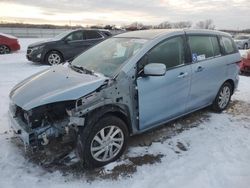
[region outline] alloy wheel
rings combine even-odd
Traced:
[[[110,160],[117,156],[121,149],[122,149],[124,142],[124,135],[122,131],[119,127],[111,125],[112,126],[109,126],[105,127],[98,132],[94,137],[91,143],[91,144],[90,148],[92,157],[97,161],[101,162],[105,162]]]
[[[4,45],[0,45],[0,54],[6,54],[10,53],[10,49],[6,46]]]
[[[61,63],[61,59],[60,55],[59,55],[55,53],[51,53],[48,57],[48,62],[50,65],[54,65],[59,64]]]
[[[224,86],[222,90],[220,92],[218,100],[218,104],[221,109],[224,109],[227,105],[229,103],[231,92],[229,87],[228,86]]]

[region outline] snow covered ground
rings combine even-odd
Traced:
[[[166,188],[177,188],[181,187],[190,188],[250,188],[250,182],[250,77],[241,76],[239,87],[228,110],[220,114],[213,113],[207,109],[194,113],[151,132],[138,136],[132,138],[129,149],[122,159],[94,172],[88,172],[78,171],[73,168],[65,172],[57,168],[49,170],[31,161],[29,157],[25,156],[23,152],[11,139],[13,135],[9,130],[7,114],[8,108],[8,95],[12,87],[19,81],[32,74],[48,67],[48,66],[35,64],[27,61],[25,57],[25,51],[28,44],[40,39],[20,39],[22,48],[19,52],[8,55],[4,55],[0,56],[0,188],[25,187],[45,187],[49,188],[80,187],[92,187],[149,188],[155,187]]]

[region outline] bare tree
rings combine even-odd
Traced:
[[[213,24],[213,20],[209,19],[208,20],[200,21],[196,23],[196,28],[201,29],[209,29],[214,30],[215,29],[215,25]]]
[[[112,28],[112,26],[110,25],[105,25],[103,29],[111,30]]]
[[[172,23],[172,28],[177,28],[181,29],[182,28],[190,28],[192,26],[192,22],[188,21],[182,21],[180,22]]]
[[[192,25],[193,24],[189,21],[183,21],[172,23],[168,21],[166,21],[161,23],[157,26],[153,28],[165,29],[180,28],[190,28]]]
[[[166,21],[161,23],[158,25],[159,30],[160,29],[171,29],[172,28],[172,24],[170,22]]]

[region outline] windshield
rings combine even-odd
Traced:
[[[244,40],[250,38],[250,37],[246,36],[236,36],[235,39],[242,40]]]
[[[96,72],[98,72],[106,76],[111,77],[115,75],[115,74],[123,64],[141,49],[144,44],[147,40],[143,39],[125,38],[110,38],[89,49],[73,60],[72,65],[79,67],[83,67],[86,69]]]
[[[59,40],[63,38],[68,35],[68,34],[72,32],[73,31],[67,31],[60,33],[60,34],[55,36],[54,39],[58,39]]]

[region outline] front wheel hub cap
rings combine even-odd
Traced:
[[[91,143],[91,144],[90,148],[92,157],[97,161],[102,162],[110,161],[111,160],[118,155],[122,148],[124,143],[124,135],[122,131],[119,127],[111,125],[103,128],[95,135]]]
[[[54,65],[56,64],[60,64],[61,60],[61,57],[57,54],[50,54],[48,58],[48,60],[49,64]]]

